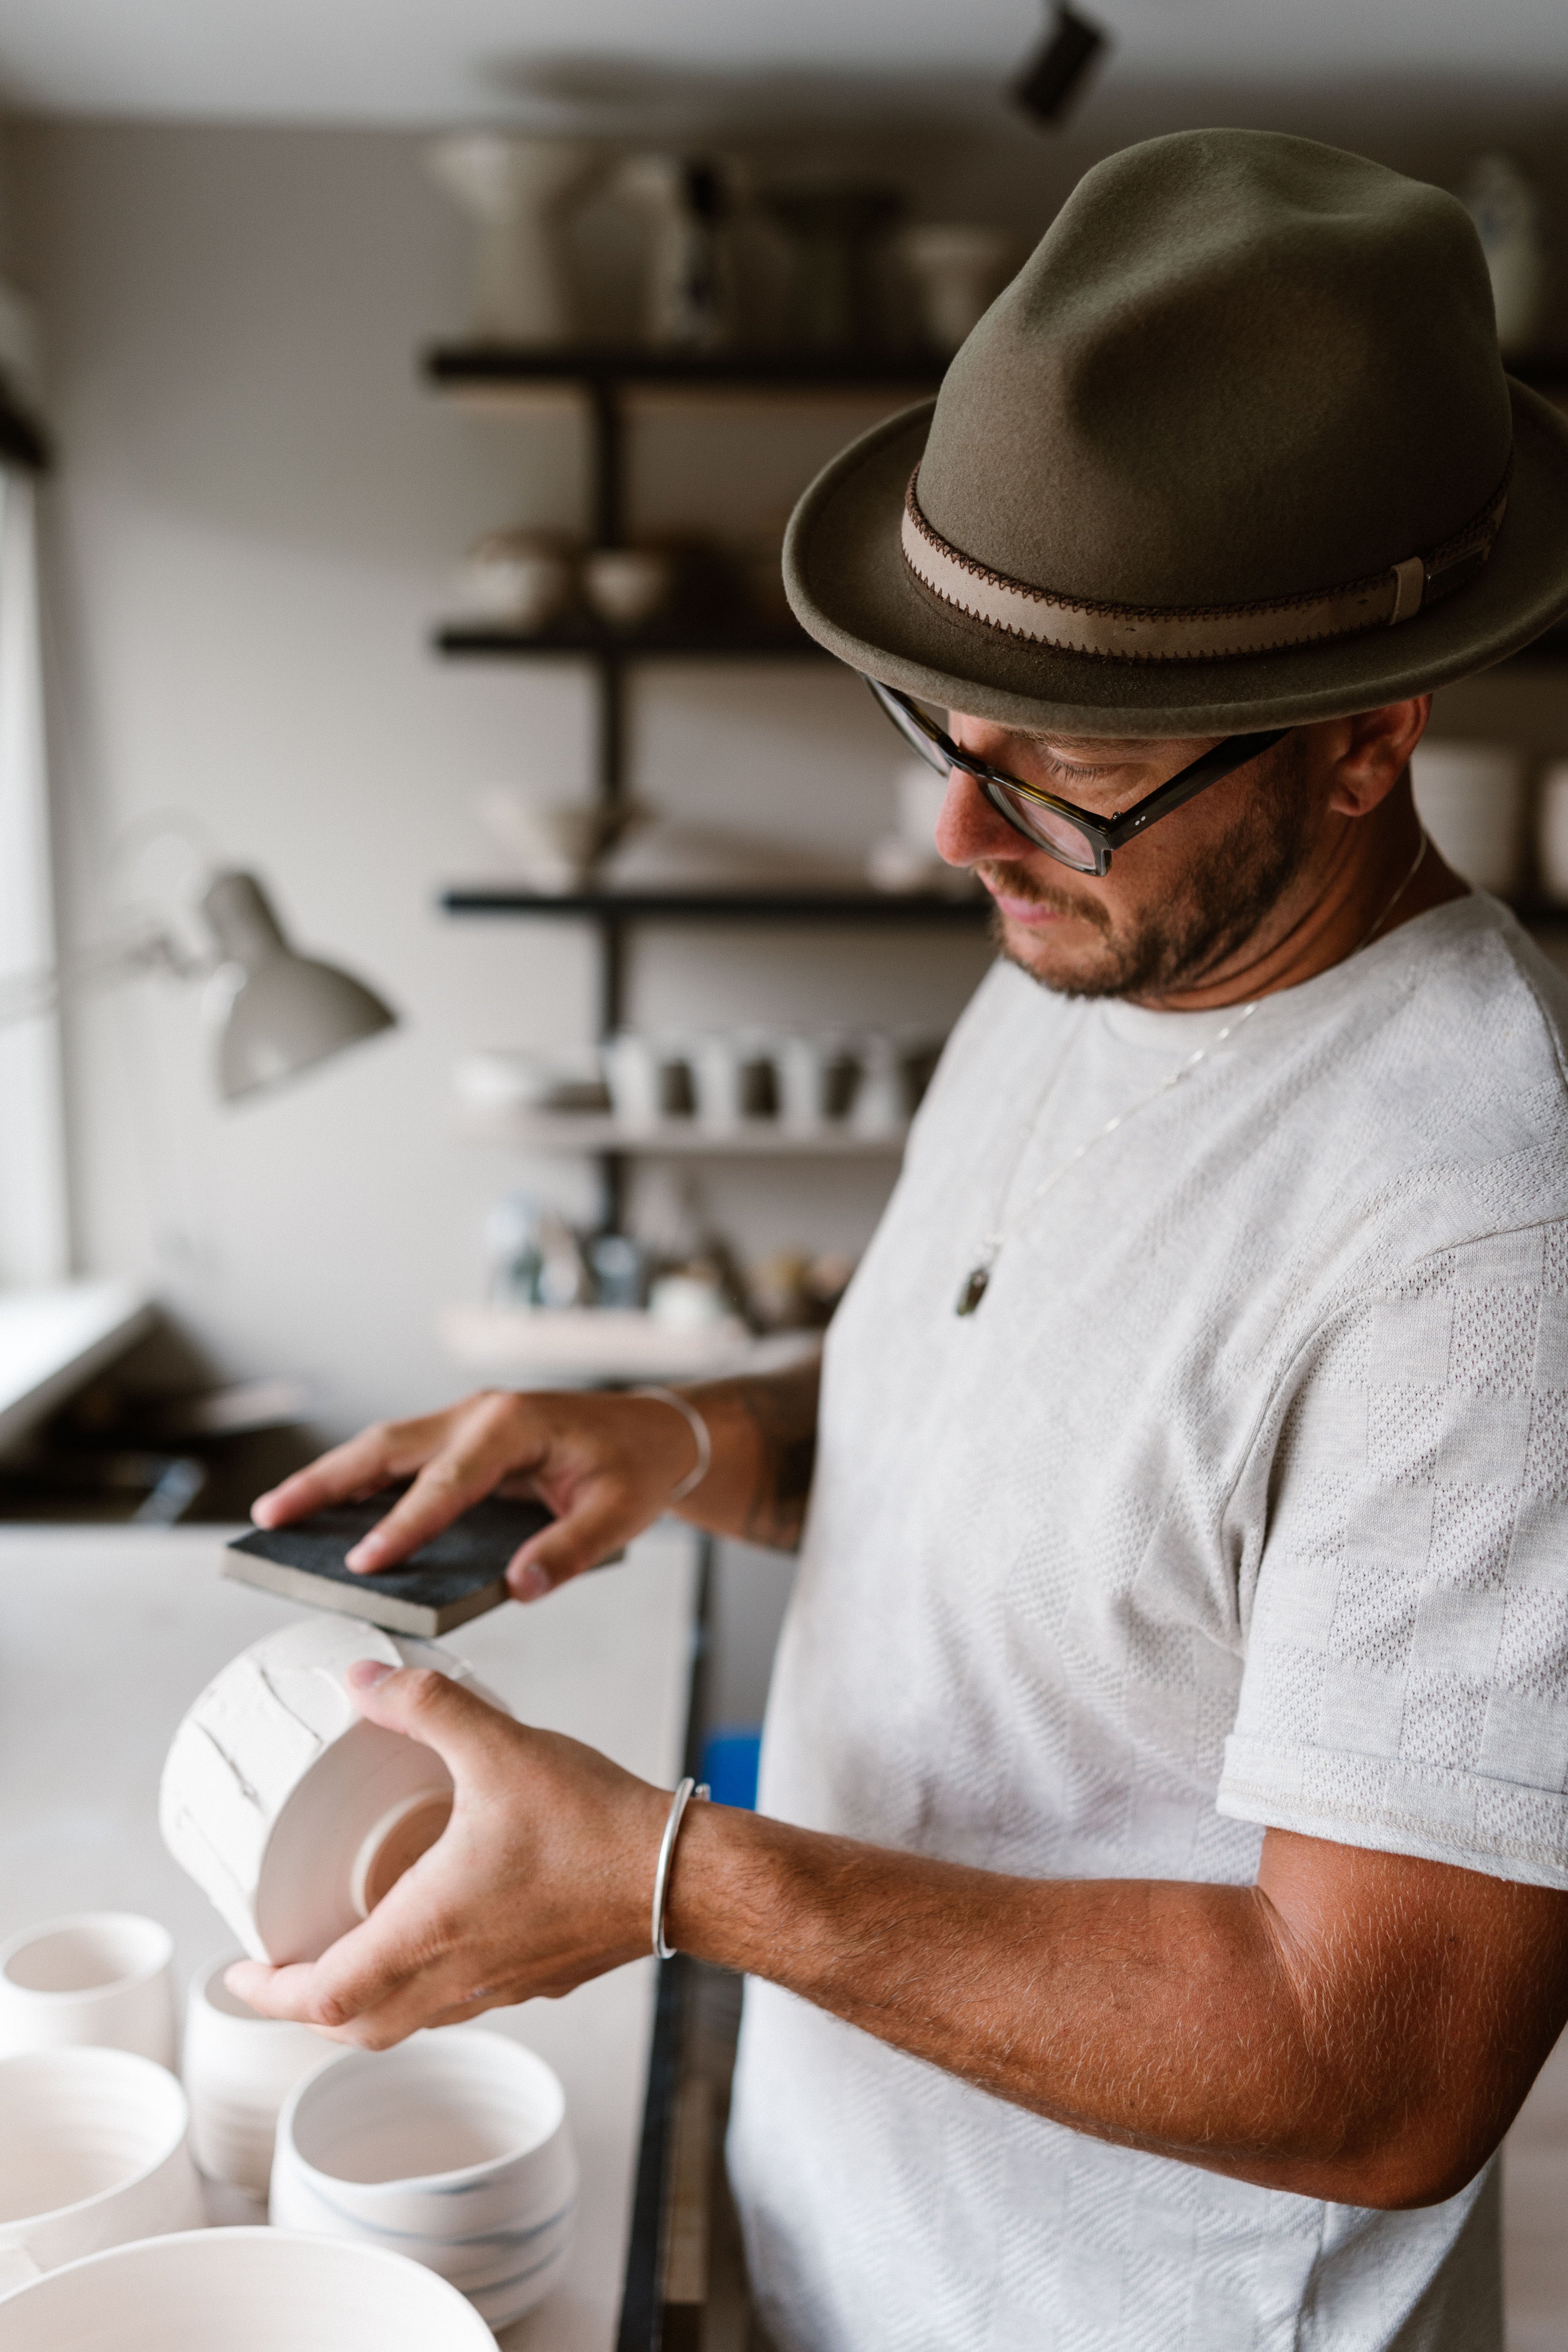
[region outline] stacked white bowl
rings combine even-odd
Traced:
[[[504,2036],[468,2025],[421,2033],[384,2054],[349,2051],[292,2091],[279,2118],[271,2183],[270,2219],[279,2230],[349,2238],[397,2250],[441,2274],[467,2294],[489,2327],[500,2328],[532,2307],[555,2284],[566,2266],[579,2179],[559,2080],[542,2059]]]
[[[190,2106],[192,2147],[198,2166],[209,2178],[267,2198],[279,2116],[290,2092],[302,2078],[339,2055],[339,2046],[308,2026],[261,2016],[226,1987],[223,1975],[238,1953],[203,1970],[191,1986],[186,2015],[183,2074]]]

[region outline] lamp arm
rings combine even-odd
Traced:
[[[186,982],[205,978],[216,968],[217,959],[190,953],[169,931],[152,929],[100,948],[61,964],[38,966],[0,977],[0,1030],[46,1015],[58,1009],[67,996],[156,971]]]

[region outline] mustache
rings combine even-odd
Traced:
[[[1100,898],[1057,889],[1042,884],[1029,867],[1005,860],[984,860],[973,869],[993,890],[1004,896],[1038,905],[1060,914],[1083,919],[1106,933],[1111,929],[1109,910]]]

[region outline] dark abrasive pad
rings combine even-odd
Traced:
[[[226,1547],[222,1573],[295,1601],[359,1617],[396,1633],[432,1638],[498,1606],[508,1598],[503,1571],[519,1548],[551,1521],[552,1514],[538,1503],[488,1498],[474,1506],[399,1566],[370,1575],[357,1575],[343,1565],[347,1552],[386,1514],[403,1489],[385,1491],[364,1502],[331,1507],[278,1529],[253,1529]]]

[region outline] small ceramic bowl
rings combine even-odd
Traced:
[[[0,2054],[82,2044],[127,2050],[172,2069],[175,2054],[175,2025],[172,1970],[172,1938],[160,1923],[138,1915],[103,1912],[59,1916],[12,1937],[0,1949]]]
[[[224,1985],[225,1969],[241,1956],[237,1953],[201,1972],[192,1984],[187,2005],[182,2073],[191,2113],[191,2145],[197,2165],[208,2178],[236,2186],[264,2199],[268,2193],[278,2117],[288,2095],[302,2078],[338,2055],[339,2045],[304,2025],[261,2016]]]
[[[675,583],[675,566],[669,555],[651,549],[605,548],[593,551],[584,561],[582,574],[584,590],[595,612],[613,628],[628,630],[646,625],[662,614],[670,602]]]
[[[501,532],[482,539],[468,551],[459,574],[458,592],[463,612],[472,619],[531,633],[541,630],[558,614],[570,595],[573,580],[571,564],[563,548],[547,536],[521,532]]]
[[[440,2278],[394,2253],[363,2245],[292,2238],[267,2228],[235,2228],[165,2236],[98,2254],[55,2272],[0,2303],[0,2337],[7,2352],[494,2352],[493,2337],[469,2305]]]
[[[424,2263],[465,2293],[491,2328],[503,2326],[540,2302],[563,2274],[570,2246],[579,2179],[559,2080],[542,2060],[503,2035],[463,2025],[417,2035],[388,2053],[346,2052],[294,2090],[279,2117],[268,2211],[276,2228],[384,2244]]]
[[[200,2226],[204,2217],[199,2183],[187,2148],[187,2105],[181,2086],[170,2073],[148,2059],[121,2051],[89,2048],[28,2053],[0,2060],[0,2293],[16,2287],[38,2274],[116,2244]]]

